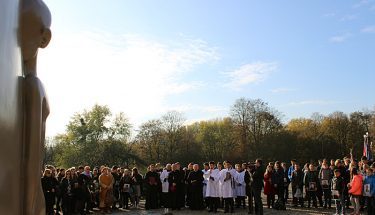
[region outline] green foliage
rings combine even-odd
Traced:
[[[66,133],[55,136],[52,141],[54,146],[54,163],[59,166],[68,167],[78,165],[120,165],[128,165],[138,163],[143,164],[143,161],[140,159],[132,152],[131,147],[128,142],[131,134],[131,126],[128,120],[123,113],[119,113],[113,120],[111,119],[112,115],[108,107],[106,106],[95,105],[91,110],[85,110],[81,113],[76,113],[67,126]]]

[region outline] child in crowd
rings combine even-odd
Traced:
[[[341,175],[341,173],[340,169],[336,168],[335,170],[334,168],[334,177],[333,177],[331,186],[332,196],[335,201],[336,205],[336,213],[337,215],[341,214],[345,214],[345,206],[344,197],[345,183],[344,179]]]

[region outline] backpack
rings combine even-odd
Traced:
[[[281,199],[279,199],[274,203],[273,208],[277,210],[286,210],[286,207],[284,203]]]

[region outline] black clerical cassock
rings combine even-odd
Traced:
[[[190,186],[190,190],[189,188],[191,198],[190,207],[191,209],[195,210],[199,210],[203,209],[203,180],[204,180],[203,176],[203,172],[199,170],[195,171],[191,171],[188,176],[187,180]]]

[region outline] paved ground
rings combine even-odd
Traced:
[[[307,215],[317,215],[330,214],[334,214],[334,209],[328,210],[329,209],[322,210],[324,209],[313,209],[289,208],[288,207],[286,211],[278,211],[271,209],[265,208],[264,210],[264,214],[267,215],[298,215],[302,214]],[[142,210],[138,210],[122,211],[115,212],[112,214],[125,214],[134,215],[138,214],[143,215],[160,215],[165,214],[164,209],[145,211],[147,210],[140,209]],[[183,209],[185,210],[177,211],[173,211],[169,214],[184,215],[184,214],[191,215],[202,215],[212,215],[212,213],[209,213],[205,211],[192,211],[188,209]],[[248,215],[247,210],[243,209],[237,209],[233,215]],[[223,214],[223,210],[219,210],[218,214]]]
[[[264,208],[264,214],[267,215],[302,215],[300,214],[307,215],[316,215],[335,214],[335,209],[311,208],[303,208],[297,207],[299,208],[290,207],[290,205],[287,205],[287,210],[285,211],[276,210],[272,209]],[[140,209],[136,209],[124,210],[121,209],[112,213],[113,214],[118,214],[139,215],[161,215],[166,214],[164,210],[165,209],[151,210],[146,211],[143,207],[144,201],[141,200]],[[183,214],[190,215],[213,215],[213,213],[209,213],[205,210],[199,211],[193,211],[186,208],[179,211],[170,211],[169,215],[185,215]],[[235,209],[235,213],[232,215],[247,215],[247,209]],[[223,214],[223,210],[220,208],[217,214]],[[98,212],[94,214],[99,214]]]

